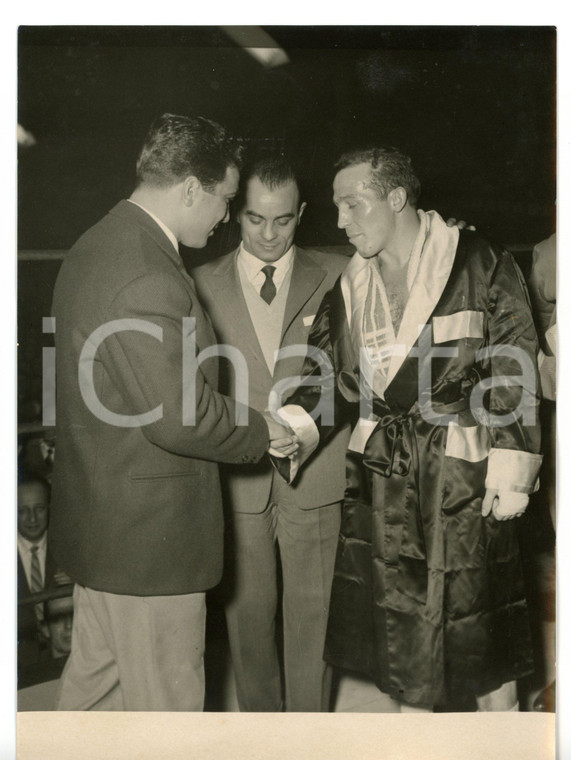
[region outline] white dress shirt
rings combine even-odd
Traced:
[[[127,201],[136,205],[148,214],[159,226],[167,236],[172,243],[178,254],[179,250],[178,242],[173,232],[155,215],[143,206],[140,204],[128,198]]]
[[[276,288],[276,296],[279,292],[281,287],[289,282],[293,265],[294,255],[294,246],[291,246],[288,250],[281,258],[274,262],[265,262],[261,260],[247,251],[242,242],[238,254],[238,266],[239,268],[259,294],[262,287],[266,279],[265,275],[261,270],[268,265],[275,267],[272,279]],[[271,304],[267,305],[271,308]]]
[[[276,360],[276,354],[280,346],[285,312],[293,266],[294,254],[293,245],[277,262],[267,263],[262,261],[248,252],[241,246],[237,256],[237,269],[243,293],[254,329],[256,333],[264,359],[271,374],[273,374]],[[262,269],[267,265],[275,266],[275,271],[272,278],[276,288],[276,295],[269,305],[261,296],[260,291],[266,279]]]

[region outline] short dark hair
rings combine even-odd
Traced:
[[[376,192],[380,200],[385,200],[390,191],[398,187],[402,187],[406,190],[409,203],[415,207],[420,195],[421,187],[420,182],[412,166],[411,158],[394,147],[375,147],[369,148],[352,150],[343,154],[335,164],[335,168],[339,171],[345,168],[362,163],[369,163],[371,167],[371,186]]]
[[[224,180],[228,167],[233,166],[240,167],[240,159],[241,149],[237,142],[231,139],[224,128],[218,124],[202,117],[180,116],[166,113],[154,121],[146,137],[137,161],[136,174],[138,182],[161,187],[167,187],[182,181],[189,176],[196,176],[205,190],[212,191],[216,185]]]
[[[61,611],[54,613],[53,608],[53,602],[61,599],[70,600],[72,601],[72,609],[62,614],[66,615],[73,615],[74,611],[73,606],[73,597],[70,593],[69,595],[61,596],[48,599],[44,601],[43,606],[44,616],[44,620],[47,622],[58,618],[62,613]]]
[[[302,196],[302,186],[299,172],[293,158],[283,150],[272,148],[261,148],[250,152],[246,157],[241,175],[240,187],[236,207],[239,211],[245,206],[248,181],[255,177],[259,179],[268,189],[273,190],[293,181],[298,188],[301,204]]]

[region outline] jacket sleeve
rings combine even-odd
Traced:
[[[527,291],[522,275],[509,252],[500,252],[488,292],[487,315],[487,346],[483,351],[482,366],[486,378],[482,383],[483,388],[489,388],[486,420],[492,443],[488,459],[487,488],[529,493],[534,490],[542,458],[540,454],[540,429],[538,416],[539,388],[537,361],[538,344]]]
[[[171,452],[196,458],[229,463],[258,461],[267,450],[269,442],[267,425],[261,414],[219,393],[209,385],[196,358],[199,349],[194,346],[196,335],[196,317],[204,319],[201,307],[175,277],[163,274],[153,274],[135,279],[117,294],[105,316],[109,321],[118,320],[117,325],[124,328],[115,331],[99,344],[95,364],[101,361],[103,376],[107,374],[130,415],[147,415],[153,418],[141,427],[142,433],[154,444]],[[186,325],[185,342],[191,348],[184,361],[189,372],[183,393],[183,314],[190,317]],[[190,398],[193,419],[183,418],[183,403]],[[121,320],[140,320],[131,323]]]

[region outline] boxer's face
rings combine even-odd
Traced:
[[[365,258],[371,258],[390,245],[395,228],[395,217],[388,200],[379,199],[377,192],[371,185],[370,164],[364,163],[347,167],[339,171],[334,180],[334,202],[338,209],[338,226],[345,230],[350,243],[354,245],[360,255]]]

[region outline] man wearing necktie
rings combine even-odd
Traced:
[[[266,458],[250,468],[224,467],[223,474],[227,511],[227,550],[225,566],[226,616],[239,705],[242,711],[317,711],[329,709],[330,673],[322,659],[330,591],[345,482],[345,455],[349,430],[342,430],[311,462],[293,488],[280,480]],[[242,240],[238,249],[193,271],[199,296],[213,322],[218,341],[238,348],[246,359],[249,372],[249,405],[261,411],[268,409],[272,387],[281,380],[301,374],[309,330],[321,301],[346,266],[348,259],[340,254],[301,249],[294,244],[294,236],[305,207],[294,171],[282,155],[262,151],[247,167],[240,189],[239,212]],[[283,646],[285,705],[283,695],[276,630],[280,575],[282,580]],[[222,391],[231,394],[237,392],[231,366],[222,366]],[[295,356],[275,358],[278,350],[298,346]]]
[[[24,479],[18,486],[18,517],[17,521],[18,533],[17,539],[18,553],[17,579],[18,583],[18,598],[21,599],[41,591],[53,582],[56,571],[56,566],[48,547],[47,533],[49,510],[49,485],[38,479]],[[18,611],[19,664],[24,665],[38,660],[41,641],[38,624],[43,621],[42,604],[33,606],[23,605]]]

